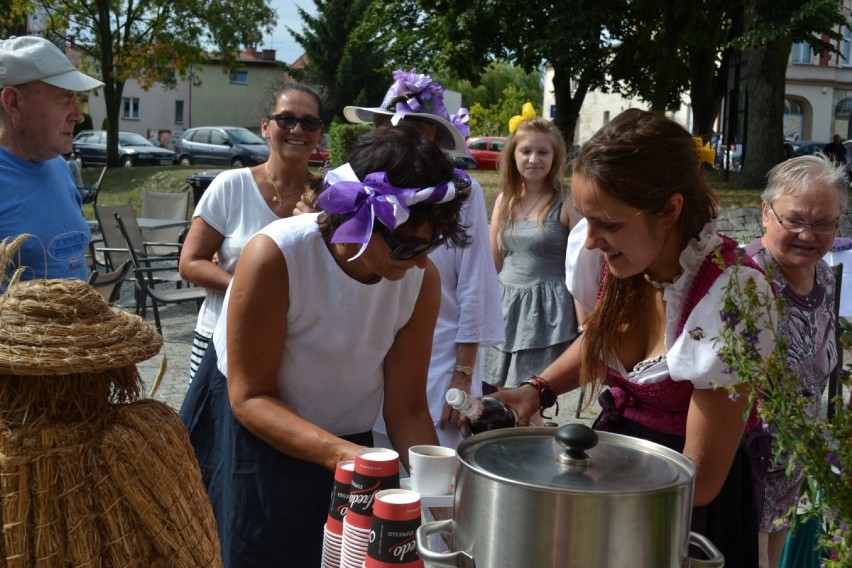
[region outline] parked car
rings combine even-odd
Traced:
[[[144,136],[131,132],[119,131],[118,150],[121,164],[125,167],[149,165],[171,165],[175,163],[175,155],[173,151],[156,146],[147,140]],[[86,130],[78,133],[72,144],[72,151],[74,158],[81,167],[107,164],[107,133],[103,130]]]
[[[270,151],[268,143],[260,137],[244,127],[226,127],[210,126],[191,128],[186,130],[175,145],[178,162],[182,165],[206,164],[239,167],[251,166],[262,163],[268,159]]]
[[[318,145],[314,149],[309,158],[309,166],[320,167],[324,165],[330,158],[330,153],[328,137],[327,135],[323,135],[323,137]]]
[[[465,170],[472,170],[478,168],[476,160],[470,156],[454,156],[453,159],[455,168]]]
[[[498,137],[486,136],[469,138],[467,144],[469,150],[477,165],[477,169],[490,170],[497,170],[499,159],[507,140],[507,137]]]

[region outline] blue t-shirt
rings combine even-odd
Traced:
[[[89,276],[85,255],[91,237],[91,232],[81,212],[81,200],[79,192],[75,187],[69,167],[61,156],[42,162],[35,163],[24,160],[0,147],[0,240],[26,233],[33,235],[24,242],[18,253],[13,256],[13,266],[8,269],[8,275],[20,266],[28,267],[21,276],[25,280],[51,278],[77,278],[85,281]]]

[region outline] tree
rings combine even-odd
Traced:
[[[298,33],[288,27],[289,32],[305,50],[308,62],[301,79],[321,87],[329,95],[324,119],[329,123],[332,116],[343,119],[342,110],[346,105],[373,106],[379,105],[392,80],[384,45],[369,38],[357,39],[352,37],[372,0],[315,0],[316,15],[312,15],[298,7],[299,14],[304,23],[303,32]]]
[[[787,63],[793,43],[808,42],[817,53],[837,52],[837,48],[830,42],[842,40],[837,27],[848,24],[842,12],[842,4],[834,0],[746,0],[745,32],[735,45],[745,50],[748,109],[746,121],[747,158],[744,162],[739,182],[742,187],[759,187],[763,185],[768,171],[784,159],[783,138],[784,87]]]
[[[603,33],[616,16],[620,0],[604,0],[593,2],[566,0],[557,4],[543,0],[502,0],[498,2],[461,2],[457,0],[375,0],[362,21],[360,36],[378,38],[383,45],[388,45],[388,57],[397,61],[424,61],[437,75],[447,71],[478,84],[483,70],[493,61],[500,60],[518,64],[528,71],[539,70],[547,63],[554,69],[555,122],[568,143],[572,145],[579,110],[587,92],[605,84],[610,45]]]
[[[490,135],[501,136],[506,134],[508,121],[511,117],[520,113],[522,105],[526,102],[532,102],[536,109],[540,110],[543,92],[541,75],[540,71],[526,72],[519,67],[502,62],[493,62],[485,68],[478,85],[474,86],[470,81],[437,76],[434,78],[446,88],[458,91],[462,94],[464,104],[469,110],[471,135]]]
[[[95,65],[105,85],[103,89],[107,119],[107,159],[110,167],[119,166],[118,143],[118,127],[124,85],[128,79],[135,78],[143,88],[150,88],[156,81],[170,87],[176,85],[177,79],[190,77],[192,66],[206,62],[203,44],[217,45],[224,68],[230,69],[242,47],[256,45],[275,25],[276,15],[265,0],[188,0],[177,2],[170,0],[94,0],[83,2],[76,0],[8,0],[11,8],[0,13],[0,22],[7,26],[15,26],[18,13],[29,13],[41,8],[47,15],[47,34],[78,49]]]

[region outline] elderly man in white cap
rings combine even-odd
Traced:
[[[25,36],[0,41],[0,201],[0,239],[27,233],[35,236],[27,241],[14,262],[15,266],[33,267],[25,271],[23,279],[58,278],[77,278],[85,280],[89,275],[84,255],[92,235],[81,213],[81,199],[63,155],[71,151],[74,125],[84,120],[77,102],[78,93],[101,87],[103,83],[78,71],[55,45],[41,37]]]

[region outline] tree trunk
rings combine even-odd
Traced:
[[[579,112],[589,88],[589,81],[582,76],[578,79],[578,85],[573,97],[571,93],[571,73],[558,70],[554,65],[553,85],[555,102],[557,110],[554,122],[562,134],[569,151],[570,157],[574,143],[576,127],[579,116]]]
[[[115,81],[113,71],[114,67],[110,4],[110,0],[96,0],[98,17],[95,24],[101,39],[101,48],[99,60],[104,84],[103,91],[107,122],[106,128],[107,134],[107,167],[119,167],[118,140],[118,129],[124,82]],[[99,129],[101,125],[93,125]]]
[[[743,160],[743,167],[738,186],[745,188],[760,188],[765,186],[767,172],[785,158],[783,144],[783,121],[786,67],[792,44],[788,36],[774,40],[762,47],[749,50],[747,54],[747,73],[746,82],[748,99],[747,103],[746,132]]]

